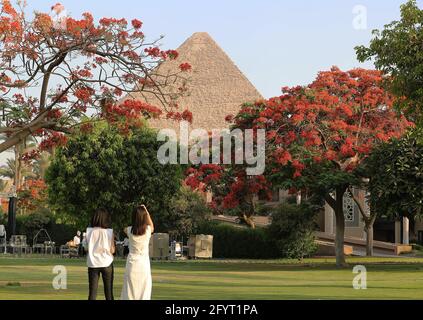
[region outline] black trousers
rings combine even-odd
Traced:
[[[104,268],[88,268],[89,288],[89,295],[88,300],[96,300],[97,295],[98,285],[100,274],[102,278],[103,282],[105,298],[107,300],[114,300],[113,291],[114,268],[113,263],[109,266]]]

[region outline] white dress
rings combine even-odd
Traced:
[[[121,295],[121,300],[151,300],[152,282],[149,253],[149,243],[151,236],[151,230],[150,226],[147,226],[145,234],[140,236],[134,235],[131,232],[131,227],[126,228],[129,240],[129,252],[126,263],[126,267]]]

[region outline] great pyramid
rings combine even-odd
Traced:
[[[220,47],[206,32],[198,32],[189,37],[177,50],[180,56],[175,60],[167,60],[159,66],[161,73],[170,73],[174,70],[178,70],[180,63],[188,62],[192,67],[189,81],[187,85],[188,95],[179,98],[177,102],[180,107],[180,111],[187,109],[193,113],[193,122],[189,129],[201,128],[208,130],[224,128],[228,127],[225,117],[230,114],[236,114],[242,103],[262,99],[261,95]],[[149,119],[149,125],[155,128],[170,128],[178,131],[179,123],[168,119]],[[143,100],[153,104],[157,102],[155,96],[132,94],[132,98]]]

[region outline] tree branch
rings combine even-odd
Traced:
[[[329,205],[332,209],[335,209],[336,205],[336,200],[328,193],[326,194],[325,195],[325,200]]]
[[[47,69],[46,73],[44,74],[42,86],[40,96],[40,110],[43,110],[45,107],[46,98],[48,87],[48,85],[52,71],[64,61],[66,57],[67,53],[66,51],[65,53],[61,53],[56,60],[51,63]]]
[[[355,195],[351,187],[348,187],[348,190],[352,198],[359,209],[360,212],[364,220],[367,222],[369,221],[370,216],[369,216],[366,214],[364,209],[361,203],[357,197]]]

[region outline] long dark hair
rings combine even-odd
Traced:
[[[91,222],[91,227],[98,227],[106,229],[111,227],[111,220],[109,212],[105,209],[104,208],[100,208],[99,210],[98,208],[92,217]]]
[[[143,206],[139,206],[134,209],[134,210],[132,214],[132,224],[131,233],[134,235],[141,235],[145,234],[147,226],[147,216],[148,214],[145,207]]]

